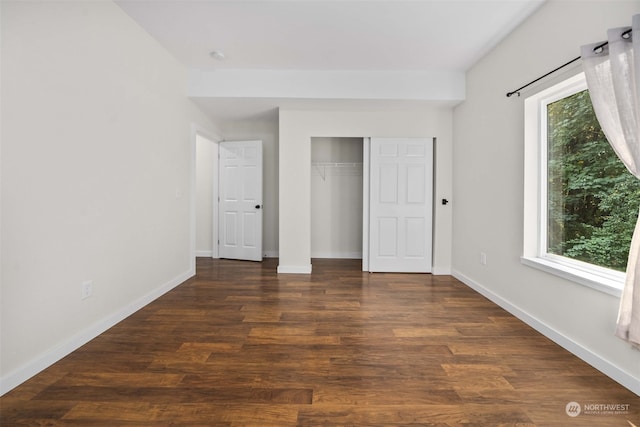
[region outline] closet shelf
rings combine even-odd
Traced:
[[[316,169],[323,180],[326,180],[327,170],[338,169],[347,170],[351,169],[355,172],[361,173],[363,163],[353,162],[312,162],[312,166]],[[355,175],[353,172],[347,175]]]

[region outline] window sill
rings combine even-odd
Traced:
[[[621,298],[624,281],[618,280],[575,268],[546,259],[534,257],[523,257],[521,259],[522,264],[532,267],[563,278],[583,285],[607,294]]]

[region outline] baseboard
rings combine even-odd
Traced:
[[[432,266],[432,274],[435,275],[450,275],[452,274],[451,269],[450,267],[443,268],[434,266],[433,268]]]
[[[548,325],[539,319],[506,300],[458,271],[453,270],[452,276],[465,284],[490,300],[559,345],[622,385],[634,393],[640,396],[640,380],[609,362],[585,347],[558,331]]]
[[[362,252],[311,252],[311,258],[315,258],[330,259],[332,258],[337,259],[362,259]]]
[[[0,397],[6,393],[37,374],[90,341],[129,316],[195,275],[195,270],[189,269],[188,271],[174,278],[140,298],[132,302],[121,309],[89,326],[38,357],[0,378]]]
[[[267,258],[278,258],[279,256],[279,251],[275,250],[273,251],[267,250],[264,255],[266,259]]]
[[[201,251],[196,251],[196,257],[212,257],[212,255],[213,251],[209,250],[199,250]]]
[[[277,274],[311,274],[312,270],[312,266],[310,263],[309,265],[295,266],[288,266],[278,265],[277,270]]]

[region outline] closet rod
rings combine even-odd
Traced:
[[[579,56],[562,65],[549,72],[534,80],[524,85],[519,88],[507,93],[506,96],[509,97],[517,93],[520,97],[520,90],[525,88],[552,74],[565,67],[582,58]],[[607,41],[599,45],[594,47],[593,50],[594,52],[599,53],[604,47],[608,45]],[[622,33],[621,37],[626,39],[630,38],[632,30],[631,28]]]

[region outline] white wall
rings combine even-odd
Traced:
[[[278,214],[279,210],[278,199],[278,144],[279,136],[277,119],[268,119],[251,119],[236,121],[220,122],[221,133],[226,141],[259,140],[263,141],[263,251],[266,257],[278,257]]]
[[[193,274],[190,234],[192,169],[191,124],[217,131],[185,96],[186,70],[112,2],[2,2],[1,50],[2,54],[2,123],[1,312],[0,389],[4,392],[39,371]],[[80,298],[81,282],[93,280],[93,295],[86,300]]]
[[[214,71],[190,70],[187,89],[188,96],[226,98],[271,98],[307,100],[421,100],[457,102],[465,98],[465,76],[463,71],[422,70],[241,70],[219,69]]]
[[[363,138],[347,138],[325,137],[325,138],[311,138],[311,258],[362,258],[363,177],[362,172],[363,150]],[[338,167],[317,165],[327,163],[344,163]]]
[[[451,197],[451,150],[452,110],[445,106],[435,106],[421,111],[320,111],[280,110],[279,172],[280,194],[279,238],[280,257],[279,272],[295,273],[309,273],[311,269],[311,193],[311,137],[437,137],[436,176],[435,200]],[[433,270],[437,275],[450,273],[451,251],[451,204],[444,206],[436,202],[434,220],[434,259]]]
[[[523,104],[526,96],[568,75],[564,72],[522,92],[522,97],[506,98],[505,93],[514,89],[579,55],[579,45],[606,38],[606,28],[630,25],[632,14],[640,12],[640,3],[636,1],[549,1],[467,73],[467,100],[454,110],[454,209],[453,266],[455,276],[483,292],[588,361],[640,393],[640,354],[612,335],[620,299],[523,265],[519,261],[523,248]],[[480,264],[480,251],[487,253],[487,266]]]

